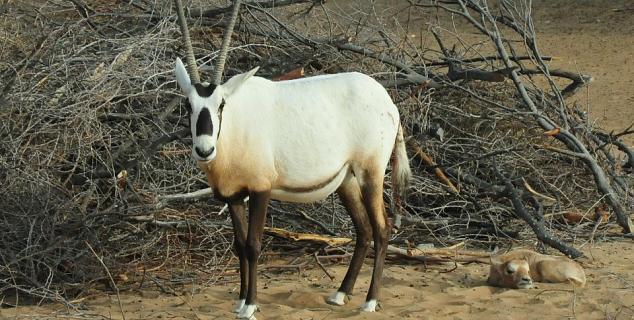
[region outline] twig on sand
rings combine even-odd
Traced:
[[[125,320],[126,319],[124,310],[123,309],[120,295],[118,287],[115,282],[108,268],[103,261],[103,259],[97,255],[97,254],[92,247],[86,240],[85,243],[86,245],[101,265],[106,273],[110,281],[110,282],[116,293],[118,304],[118,306],[122,316],[122,319]]]
[[[317,264],[322,270],[329,278],[331,281],[335,279],[335,277],[331,275],[319,259],[318,254],[317,256],[318,251],[313,252],[313,256]]]

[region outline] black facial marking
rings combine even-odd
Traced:
[[[225,105],[225,99],[223,98],[219,107],[219,110],[221,113]]]
[[[199,147],[195,147],[195,152],[202,158],[206,158],[210,156],[214,151],[215,148],[213,147],[205,151],[200,149]]]
[[[191,105],[189,102],[189,99],[187,99],[186,98],[185,103],[184,105],[188,113],[191,113],[192,110]]]
[[[222,112],[225,105],[225,101],[223,98],[219,107],[219,118],[218,131],[218,135],[219,137],[220,133],[222,126]]]
[[[196,124],[196,136],[207,135],[212,135],[213,133],[213,127],[211,119],[211,116],[209,111],[208,108],[203,108],[200,112]]]
[[[197,92],[200,97],[207,97],[211,96],[216,87],[215,85],[206,85],[199,83],[195,83],[194,86]]]

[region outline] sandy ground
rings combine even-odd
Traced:
[[[620,0],[612,1],[536,0],[535,5],[534,18],[538,32],[539,46],[544,54],[556,56],[560,59],[552,63],[552,67],[576,71],[592,75],[595,80],[587,89],[576,94],[572,99],[587,107],[591,118],[605,129],[618,131],[634,124],[634,2]],[[624,139],[629,145],[634,146],[634,136],[630,135]]]
[[[328,268],[337,279],[330,281],[320,269],[260,276],[260,319],[522,319],[634,319],[634,241],[618,241],[581,248],[588,257],[584,262],[588,276],[587,288],[573,290],[570,286],[561,284],[540,284],[536,290],[506,290],[488,287],[485,283],[488,266],[480,264],[461,265],[451,272],[444,272],[453,266],[433,266],[426,269],[419,265],[404,265],[391,261],[385,270],[380,313],[360,313],[358,309],[364,299],[370,276],[370,260],[366,260],[366,265],[357,284],[357,291],[347,306],[333,307],[325,303],[325,298],[337,288],[347,267],[343,264]],[[534,13],[544,54],[560,57],[552,66],[593,74],[596,81],[573,98],[587,106],[592,118],[605,128],[617,130],[634,123],[634,9],[632,1],[556,1],[536,0],[537,8]],[[175,296],[151,291],[130,291],[120,294],[125,319],[230,319],[235,316],[230,312],[237,294],[237,283],[232,283],[204,288],[184,289]],[[103,318],[122,319],[116,296],[100,293],[83,301],[86,310],[70,311],[59,305],[0,309],[0,319],[82,318]],[[573,3],[583,3],[585,7],[573,9]],[[625,141],[634,146],[634,138],[630,137]]]
[[[453,271],[453,265],[431,266],[426,269],[422,266],[406,265],[391,262],[385,270],[380,311],[375,313],[360,313],[359,306],[363,303],[369,282],[371,266],[368,260],[357,283],[356,293],[346,306],[336,307],[325,304],[325,298],[336,289],[346,270],[344,264],[327,268],[336,278],[333,282],[318,268],[300,273],[292,272],[277,274],[268,272],[260,277],[259,292],[261,310],[257,315],[258,319],[488,319],[634,319],[634,241],[618,241],[586,246],[583,250],[587,258],[582,261],[587,273],[588,283],[585,288],[576,289],[567,284],[539,284],[537,288],[528,290],[514,290],[493,288],[484,284],[489,266],[481,264],[460,265]],[[176,295],[167,295],[152,291],[129,291],[121,294],[121,302],[126,319],[234,319],[231,309],[237,296],[238,284],[232,283],[204,288],[184,288]],[[69,312],[76,318],[80,316],[122,319],[116,295],[99,294],[83,301],[86,310]],[[23,307],[0,310],[0,319],[47,319],[72,318],[62,306],[47,305],[42,307]]]

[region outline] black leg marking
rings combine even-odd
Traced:
[[[339,196],[347,211],[350,216],[356,231],[356,242],[353,255],[348,269],[340,287],[339,291],[348,295],[352,293],[356,281],[364,260],[369,249],[370,239],[372,233],[367,214],[362,202],[361,191],[355,177],[350,177],[337,191]]]
[[[373,272],[370,286],[366,300],[366,307],[371,300],[378,300],[387,249],[387,241],[390,229],[387,226],[387,218],[385,210],[385,206],[383,200],[383,176],[378,174],[374,176],[368,176],[364,186],[362,186],[362,193],[364,205],[368,214],[373,234],[375,255]],[[366,311],[374,311],[374,306],[370,306]]]
[[[246,300],[246,305],[252,305],[256,303],[257,297],[257,268],[258,260],[261,250],[261,244],[264,226],[266,220],[267,208],[270,198],[270,191],[264,192],[253,192],[249,194],[249,221],[246,248],[249,272],[248,283],[248,290]]]
[[[248,262],[246,253],[247,225],[245,215],[245,206],[242,199],[237,199],[228,204],[234,232],[234,247],[237,257],[238,255],[240,266],[240,278],[241,282],[240,287],[239,299],[246,299],[248,282]]]

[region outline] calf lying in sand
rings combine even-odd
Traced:
[[[490,273],[487,282],[489,285],[498,287],[523,289],[532,288],[534,282],[543,282],[560,283],[569,282],[576,286],[583,287],[586,282],[586,278],[583,268],[577,263],[565,257],[545,255],[529,250],[516,250],[505,254],[491,258],[491,262]]]

